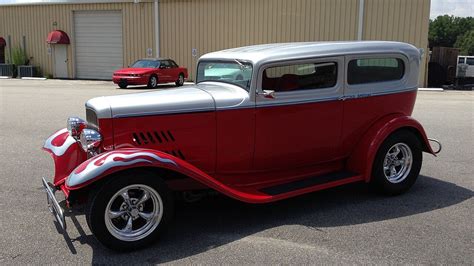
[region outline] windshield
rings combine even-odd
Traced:
[[[157,68],[159,65],[159,61],[151,60],[138,60],[130,67],[135,68]]]
[[[206,81],[212,81],[223,82],[233,84],[241,87],[248,91],[250,90],[250,83],[252,75],[252,64],[242,61],[234,60],[232,61],[201,61],[198,66],[198,72],[196,82],[198,83]]]

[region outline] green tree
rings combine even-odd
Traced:
[[[453,47],[460,48],[461,50],[460,55],[474,55],[474,29],[473,29],[458,37],[456,42]]]
[[[436,46],[453,47],[457,40],[459,36],[465,35],[468,31],[474,30],[474,17],[465,17],[465,18],[446,15],[439,16],[435,19],[430,21],[428,38],[430,48]]]

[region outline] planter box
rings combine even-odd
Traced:
[[[17,73],[18,73],[17,77],[19,78],[26,77],[34,77],[36,73],[36,69],[34,66],[28,65],[21,65],[17,67],[18,71]]]
[[[11,77],[13,76],[13,65],[11,64],[0,64],[0,76],[4,76]]]

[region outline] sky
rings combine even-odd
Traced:
[[[436,18],[437,16],[447,14],[461,17],[474,16],[474,0],[431,0],[431,7],[430,18]]]

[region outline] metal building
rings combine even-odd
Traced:
[[[430,0],[116,0],[4,0],[0,5],[0,37],[6,40],[6,58],[8,62],[12,47],[24,47],[31,63],[41,67],[43,73],[59,77],[93,79],[111,79],[112,70],[132,64],[138,58],[161,56],[172,58],[189,69],[190,77],[194,77],[197,58],[207,52],[246,45],[277,42],[344,40],[391,40],[407,42],[427,50]],[[420,85],[425,84],[425,62],[420,72]]]

